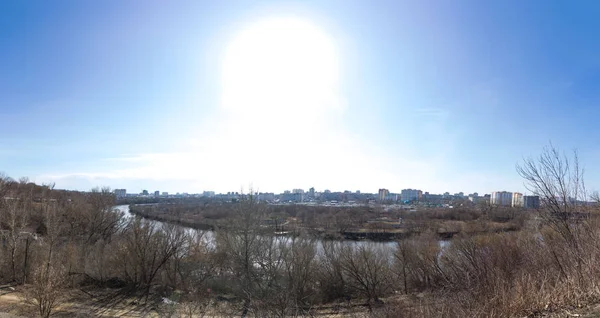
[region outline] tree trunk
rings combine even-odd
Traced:
[[[30,242],[30,240],[29,235],[26,239],[25,252],[24,260],[23,273],[23,279],[22,283],[25,284],[27,281],[27,276],[28,258],[28,254]]]

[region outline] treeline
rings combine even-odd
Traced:
[[[143,204],[155,204],[159,203],[166,204],[193,204],[197,205],[202,204],[208,202],[228,202],[225,200],[217,199],[202,197],[183,197],[179,198],[169,197],[118,197],[116,200],[116,204],[120,205]]]

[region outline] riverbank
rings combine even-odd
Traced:
[[[364,230],[360,231],[349,231],[337,232],[327,231],[323,229],[315,229],[295,228],[291,230],[282,226],[280,231],[273,230],[273,235],[284,235],[293,236],[303,232],[320,239],[333,240],[346,240],[357,241],[366,240],[382,242],[389,242],[406,238],[419,233],[411,233],[402,230],[388,231],[376,231],[378,232]],[[129,205],[129,212],[133,215],[139,216],[150,220],[172,224],[198,230],[213,231],[218,228],[226,229],[228,225],[224,222],[216,222],[212,220],[200,219],[191,220],[179,215],[172,215],[165,213],[161,213],[155,210],[150,209],[148,205]],[[444,238],[448,238],[448,235],[440,235]]]
[[[296,217],[266,219],[265,230],[275,235],[284,235],[293,236],[302,233],[321,239],[332,240],[391,242],[416,236],[426,233],[433,233],[440,240],[449,240],[458,235],[463,234],[470,236],[484,234],[520,231],[520,227],[513,222],[499,222],[491,220],[483,220],[479,219],[473,220],[439,219],[427,215],[428,212],[419,212],[425,216],[420,218],[415,218],[415,214],[407,216],[407,220],[402,223],[390,222],[387,216],[384,221],[372,222],[365,222],[365,227],[350,226],[351,224],[359,225],[361,221],[355,221],[337,226],[332,226],[325,221],[325,225],[308,227]],[[230,222],[228,218],[226,209],[218,210],[220,214],[194,207],[183,208],[170,205],[162,206],[154,204],[128,205],[130,213],[147,219],[181,226],[193,229],[207,231],[213,231],[218,228],[227,229]]]
[[[216,223],[210,222],[203,223],[182,219],[181,217],[150,213],[145,210],[134,208],[142,205],[129,205],[128,212],[133,215],[139,216],[150,220],[172,224],[194,229],[199,230],[207,230],[214,231],[216,227]]]

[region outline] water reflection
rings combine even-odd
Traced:
[[[367,245],[379,247],[385,251],[393,252],[396,248],[396,241],[390,241],[383,242],[375,241],[360,241],[342,240],[340,241],[335,241],[337,244],[354,246],[356,248]],[[203,241],[207,243],[208,247],[215,247],[216,243],[216,239],[215,232],[210,230],[200,230],[178,225],[171,225],[183,228],[188,234],[197,235],[202,235]],[[136,216],[130,212],[128,205],[120,205],[113,208],[123,213],[125,222]],[[292,243],[292,238],[284,236],[275,236],[276,243],[282,243],[287,245]],[[323,255],[323,246],[324,240],[320,239],[315,239],[316,243],[317,255]],[[450,243],[451,241],[441,240],[438,241],[442,253]],[[159,221],[145,219],[150,222],[154,222],[158,226],[162,226],[167,223]]]

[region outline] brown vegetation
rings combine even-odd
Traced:
[[[255,202],[262,210],[263,225],[269,225],[272,232],[283,231],[295,234],[307,234],[321,238],[348,239],[395,240],[427,232],[437,233],[440,238],[447,239],[461,233],[472,235],[478,234],[517,231],[521,229],[533,215],[533,211],[520,208],[500,207],[485,205],[464,204],[454,208],[434,208],[420,207],[417,213],[398,208],[385,210],[379,206],[366,206],[346,207],[302,205],[271,205]],[[130,211],[135,214],[147,218],[204,230],[218,228],[225,229],[230,225],[236,208],[241,204],[206,199],[194,203],[190,202],[131,206]]]
[[[330,307],[332,311],[364,305],[366,315],[377,317],[505,317],[524,316],[598,301],[600,296],[600,230],[597,205],[588,203],[576,157],[571,161],[551,148],[538,159],[527,160],[519,170],[533,192],[540,195],[544,205],[534,219],[520,211],[487,207],[424,211],[415,213],[396,212],[417,230],[413,236],[397,242],[395,247],[379,243],[317,240],[305,231],[296,236],[273,236],[271,227],[282,213],[256,201],[250,196],[236,204],[227,206],[227,224],[211,213],[200,213],[202,218],[221,220],[215,223],[214,237],[206,238],[203,233],[168,224],[161,225],[139,218],[127,218],[112,209],[113,197],[107,189],[83,193],[58,191],[49,186],[37,186],[24,180],[17,182],[4,177],[0,181],[0,224],[3,244],[0,248],[0,282],[21,285],[28,299],[41,317],[49,317],[64,301],[64,290],[112,287],[142,303],[167,299],[154,307],[154,311],[165,317],[178,315],[199,316],[206,314],[225,316],[281,317],[314,315]],[[340,231],[348,228],[342,219],[359,220],[363,217],[355,210],[329,210],[320,216],[307,209],[285,212],[307,224],[317,219]],[[440,245],[439,234],[442,227],[459,233],[450,243]],[[520,231],[507,231],[507,224]]]

